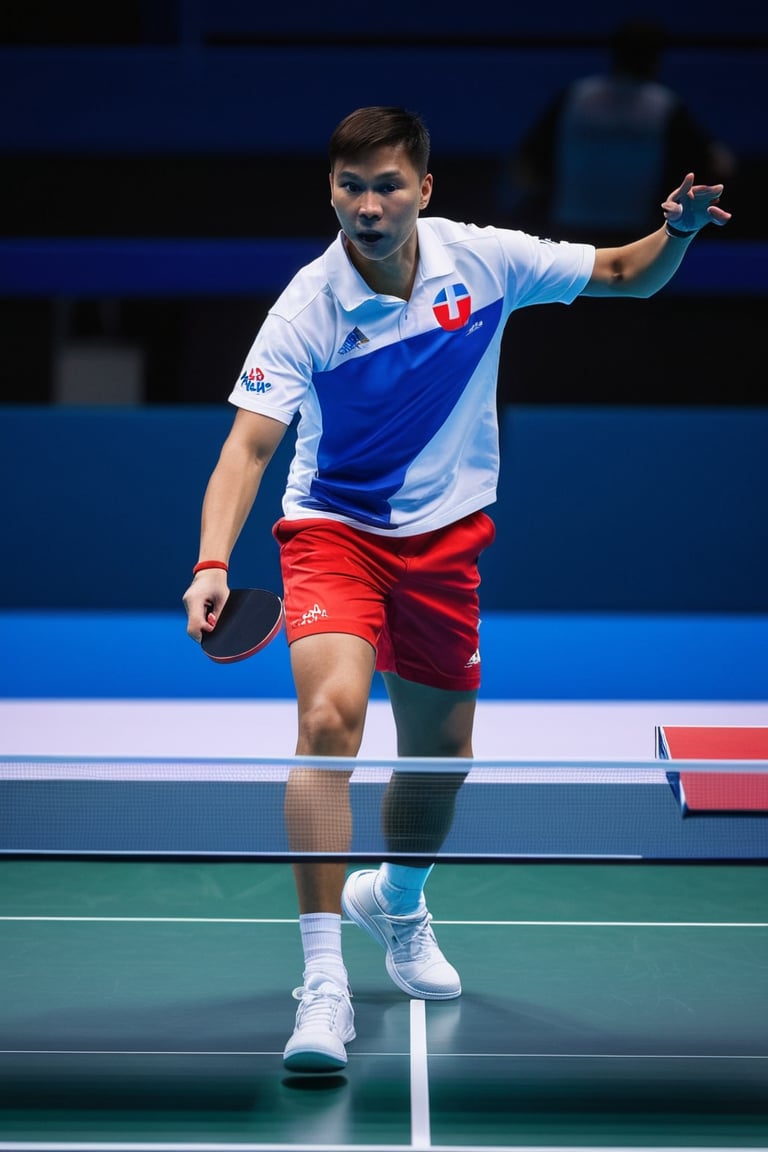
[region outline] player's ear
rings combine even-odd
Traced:
[[[329,174],[329,185],[331,194],[330,201],[331,205],[335,208],[333,193],[333,173],[332,170]]]
[[[420,209],[426,208],[431,198],[433,186],[433,178],[431,173],[427,173],[422,180],[421,189]]]

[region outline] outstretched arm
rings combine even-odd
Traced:
[[[582,294],[586,296],[617,296],[650,297],[667,284],[679,267],[693,237],[707,224],[725,225],[732,215],[720,207],[719,202],[723,189],[722,185],[694,185],[694,173],[689,173],[678,188],[662,204],[665,222],[658,230],[643,238],[619,247],[597,249],[592,276]]]

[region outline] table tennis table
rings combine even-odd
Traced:
[[[294,1019],[290,985],[301,981],[298,935],[280,804],[289,763],[33,760],[0,761],[0,1037],[0,1152],[389,1152],[606,1148],[767,1149],[768,1125],[768,817],[760,807],[766,763],[761,755],[685,755],[672,728],[658,727],[655,760],[593,763],[473,762],[460,795],[456,822],[429,885],[430,906],[441,945],[462,973],[463,996],[445,1004],[409,1000],[387,980],[380,951],[351,923],[342,925],[358,1033],[341,1076],[297,1077],[284,1072],[280,1056]],[[356,763],[351,786],[362,829],[351,856],[366,859],[380,848],[373,816],[394,764]],[[717,780],[720,792],[745,775],[755,785],[739,810],[697,811],[684,803],[688,773]],[[246,833],[251,817],[257,818],[258,845]],[[263,798],[257,813],[247,801],[248,791]]]
[[[668,778],[678,800],[683,815],[703,815],[716,816],[728,813],[760,814],[768,816],[768,774],[760,766],[754,773],[748,770],[749,762],[762,763],[768,761],[768,729],[750,726],[730,727],[659,726],[656,730],[656,754],[662,759],[686,762],[678,771],[669,773]],[[691,770],[688,765],[704,756],[714,763],[707,772]],[[730,771],[720,771],[718,761],[732,760]],[[732,763],[735,757],[740,763]]]

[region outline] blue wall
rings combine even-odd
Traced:
[[[764,514],[768,484],[768,409],[723,409],[523,408],[508,408],[502,437],[503,461],[499,501],[490,511],[498,526],[497,542],[483,560],[483,604],[489,611],[768,612],[768,517]],[[200,508],[204,487],[230,423],[233,411],[226,404],[213,408],[0,408],[1,479],[4,496],[4,555],[0,569],[0,601],[4,609],[178,610],[197,552]],[[278,513],[291,447],[288,437],[270,466],[260,498],[233,557],[231,583],[279,586],[278,554],[269,530]]]
[[[404,104],[423,113],[431,127],[436,163],[441,155],[497,153],[516,148],[523,133],[565,82],[606,66],[607,52],[602,46],[522,47],[490,41],[485,45],[369,45],[360,47],[291,45],[200,49],[186,52],[176,48],[0,48],[0,104],[15,111],[0,119],[0,150],[10,152],[223,152],[306,153],[324,155],[326,141],[335,123],[355,106],[382,103]],[[767,54],[758,41],[750,49],[714,44],[693,49],[670,49],[665,56],[662,76],[680,92],[708,128],[742,155],[768,152],[768,132],[763,97]]]
[[[482,697],[486,700],[532,700],[768,701],[768,616],[509,613],[490,611],[484,614],[481,632],[483,678]],[[170,612],[0,612],[3,658],[0,662],[0,700],[123,699],[228,700],[295,699],[285,631],[255,659],[221,666],[205,658],[187,636],[181,604]],[[372,698],[386,698],[382,679],[376,676],[372,688]],[[651,754],[653,732],[649,729],[647,754]]]

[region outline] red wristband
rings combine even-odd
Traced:
[[[220,569],[228,573],[228,564],[225,562],[217,560],[205,560],[199,562],[194,566],[192,571],[194,575],[202,571],[210,569]]]

